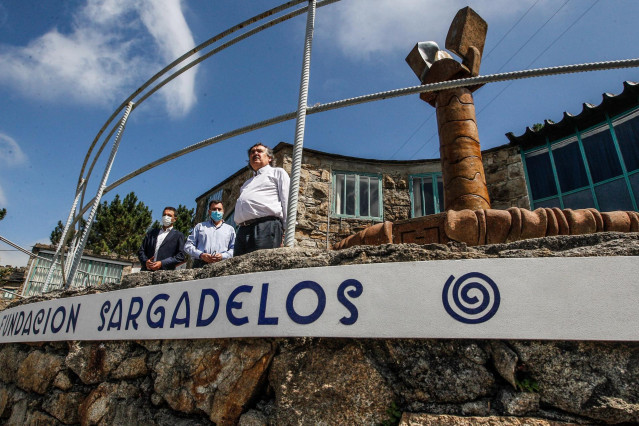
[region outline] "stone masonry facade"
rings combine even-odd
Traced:
[[[313,248],[329,248],[335,243],[371,225],[385,221],[397,221],[411,218],[410,176],[419,174],[441,172],[440,159],[401,161],[365,159],[337,155],[304,148],[300,178],[300,189],[298,203],[298,217],[296,229],[296,246]],[[521,156],[517,146],[506,145],[483,152],[483,160],[492,208],[501,209],[512,207],[530,208]],[[375,174],[381,175],[383,212],[383,220],[368,220],[335,216],[333,209],[333,172],[345,172]],[[226,213],[232,213],[241,186],[252,174],[247,168],[243,168],[197,198],[196,217],[200,220],[205,216],[208,198],[222,190],[222,199]],[[275,164],[290,173],[292,164],[292,144],[280,143],[274,149]]]

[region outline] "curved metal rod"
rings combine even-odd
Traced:
[[[215,42],[249,25],[281,11],[301,3],[307,0],[294,0],[266,11],[222,32],[202,43],[175,60],[157,73],[143,85],[127,98],[114,112],[104,124],[94,139],[86,155],[80,172],[79,181],[81,179],[92,151],[104,131],[126,105],[174,66]],[[186,65],[178,70],[160,83],[135,102],[134,109],[141,103],[162,87],[186,71],[214,54],[231,46],[263,30],[304,13],[307,8],[300,8],[281,17],[270,21],[230,41]],[[104,148],[117,128],[116,123],[96,154],[89,170],[84,179],[88,181],[93,168]],[[325,6],[341,0],[323,0],[317,7]],[[84,201],[86,187],[81,196],[80,206]]]
[[[141,97],[133,106],[133,110],[139,106],[139,104],[143,102],[165,85],[193,67],[217,53],[261,31],[305,12],[306,8],[302,8],[288,14],[270,21],[258,27],[231,40],[187,64],[160,82]],[[89,169],[86,179],[90,176],[93,169],[101,153],[117,128],[117,124],[115,124],[111,131],[102,144]],[[80,205],[84,204],[84,192],[83,192]]]
[[[510,72],[502,73],[410,87],[361,96],[308,107],[306,111],[307,115],[323,112],[363,103],[421,93],[467,86],[520,79],[571,73],[635,67],[639,67],[639,58],[624,60],[588,63]],[[209,138],[156,160],[124,176],[105,188],[104,193],[109,191],[138,175],[167,162],[189,153],[230,138],[275,124],[290,120],[296,117],[296,111],[288,113]],[[73,224],[88,210],[91,200],[78,214]]]
[[[271,9],[246,20],[210,38],[173,61],[155,74],[127,98],[112,114],[102,127],[94,139],[85,158],[80,174],[81,179],[90,154],[98,140],[106,128],[125,107],[131,101],[149,86],[156,81],[169,70],[179,63],[215,42],[253,23],[263,19],[271,15],[301,3],[306,0],[293,0]]]

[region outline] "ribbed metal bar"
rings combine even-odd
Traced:
[[[292,7],[305,1],[306,0],[293,0],[252,17],[210,38],[173,61],[148,80],[127,98],[112,114],[102,127],[94,139],[85,158],[78,181],[78,188],[80,187],[80,183],[87,163],[91,153],[95,145],[107,127],[126,106],[137,96],[171,69],[181,62],[223,38],[249,25],[288,8]]]
[[[53,257],[51,266],[48,271],[47,276],[43,285],[42,292],[46,293],[50,282],[58,259],[66,241],[66,237],[68,232],[80,197],[82,193],[82,189],[86,181],[85,179],[82,179],[80,186],[76,192],[76,195],[64,228],[57,247],[56,251]],[[64,277],[64,272],[61,265],[61,271]]]
[[[95,217],[96,212],[105,188],[119,145],[127,120],[133,106],[131,101],[127,106],[120,122],[120,125],[115,138],[111,154],[105,168],[102,180],[99,187],[96,195],[93,201],[92,208],[87,221],[82,237],[75,250],[72,264],[69,270],[65,287],[68,288],[71,284],[80,263],[84,248],[88,239],[92,223]]]
[[[25,254],[33,258],[38,258],[43,259],[48,261],[50,259],[43,258],[38,256],[7,239],[1,236],[0,237],[0,241],[1,241],[11,246]]]
[[[315,18],[316,0],[309,0],[303,60],[297,111],[295,138],[292,157],[292,162],[290,186],[287,213],[285,240],[284,244],[288,247],[294,247],[300,176],[301,162],[302,158],[306,115],[308,94],[308,90],[310,75],[310,64]]]
[[[491,75],[411,87],[376,93],[308,107],[306,111],[307,115],[338,109],[344,107],[385,99],[457,87],[511,80],[561,74],[635,67],[639,67],[639,58],[608,62],[600,62],[512,72]],[[259,129],[290,120],[296,117],[296,112],[294,111],[233,130],[202,141],[165,156],[146,165],[122,177],[106,188],[105,193],[133,178],[151,169],[181,156],[227,139]],[[85,206],[79,215],[83,214],[89,207]]]

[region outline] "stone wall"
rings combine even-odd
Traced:
[[[492,209],[506,209],[512,207],[516,207],[530,209],[530,204],[523,165],[519,147],[506,145],[482,152],[482,156]]]
[[[256,338],[109,342],[67,342],[32,344],[5,344],[0,346],[0,423],[11,425],[34,424],[102,424],[188,425],[217,424],[263,425],[296,424],[399,424],[408,425],[453,424],[549,425],[570,424],[635,424],[639,422],[639,342],[518,341],[433,339],[337,339],[315,338],[265,339]],[[99,289],[102,291],[261,271],[320,266],[427,260],[575,256],[639,256],[639,234],[600,233],[589,235],[552,237],[477,247],[454,244],[360,246],[340,251],[283,248],[256,252],[195,270],[145,272],[129,275],[118,285]],[[97,288],[49,295],[61,297],[97,292]]]

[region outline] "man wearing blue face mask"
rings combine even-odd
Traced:
[[[224,209],[221,200],[213,200],[209,202],[208,216],[209,220],[197,224],[185,244],[184,251],[193,258],[193,268],[199,268],[209,263],[213,263],[233,257],[235,241],[235,232],[234,228],[224,222],[223,217]]]

